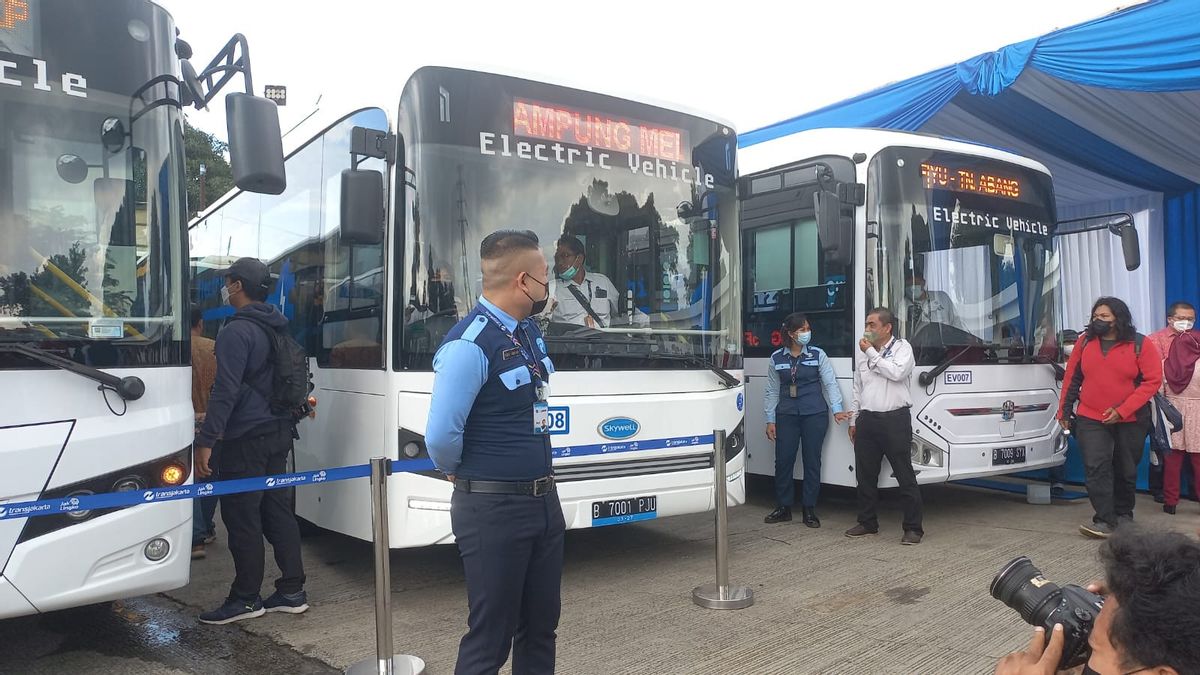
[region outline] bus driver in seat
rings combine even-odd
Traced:
[[[599,272],[585,270],[585,246],[576,236],[564,234],[559,238],[554,259],[554,274],[557,280],[551,320],[555,322],[572,324],[594,328],[607,328],[613,326],[613,319],[619,316],[619,293],[611,280]],[[644,313],[633,310],[633,323],[644,327],[650,320]]]

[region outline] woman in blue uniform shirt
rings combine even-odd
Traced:
[[[813,528],[821,527],[815,509],[820,486],[822,448],[829,424],[830,410],[839,424],[849,418],[849,414],[843,412],[843,400],[833,369],[824,351],[810,344],[811,328],[804,313],[793,313],[784,320],[783,329],[785,346],[771,356],[765,396],[766,436],[775,443],[775,488],[777,507],[763,519],[767,524],[792,520],[791,508],[794,502],[794,470],[798,450],[802,448],[803,472],[802,508],[804,524]]]

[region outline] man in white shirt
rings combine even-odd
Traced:
[[[901,543],[907,545],[919,544],[923,536],[921,495],[911,460],[910,447],[912,436],[910,380],[914,366],[914,356],[909,343],[894,336],[896,319],[890,309],[879,307],[871,310],[867,317],[864,334],[858,345],[863,354],[857,361],[853,382],[852,420],[849,433],[854,446],[859,512],[857,525],[845,532],[846,536],[854,538],[877,534],[878,481],[883,458],[887,458],[899,483],[904,503],[904,533]]]
[[[557,278],[555,293],[556,301],[551,320],[555,322],[568,323],[595,328],[611,327],[613,318],[619,314],[619,294],[612,281],[603,274],[585,271],[585,251],[583,243],[576,237],[564,234],[558,242],[555,258],[554,272]]]
[[[908,323],[908,336],[915,335],[923,326],[934,323],[948,325],[960,329],[964,329],[949,296],[945,291],[931,291],[926,289],[926,281],[921,273],[916,273],[911,276],[906,276],[905,302],[903,307]]]

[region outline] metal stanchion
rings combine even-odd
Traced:
[[[711,609],[742,609],[750,606],[754,603],[753,590],[747,586],[731,586],[729,582],[728,563],[728,538],[726,461],[725,454],[726,432],[722,430],[714,430],[714,457],[716,523],[715,527],[716,549],[716,583],[698,586],[693,591],[693,600],[699,606]]]
[[[391,605],[390,560],[387,496],[387,478],[390,473],[390,459],[378,457],[370,459],[371,471],[370,479],[375,566],[375,600],[377,657],[363,660],[351,666],[346,672],[350,675],[366,675],[374,673],[381,675],[421,675],[425,670],[424,660],[414,656],[394,653]]]

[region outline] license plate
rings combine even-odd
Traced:
[[[1007,465],[1023,463],[1026,461],[1026,446],[1019,446],[1017,447],[1012,447],[994,448],[992,452],[992,465]]]
[[[592,526],[596,527],[600,526],[620,524],[652,519],[657,517],[657,496],[645,496],[630,498],[592,502]]]

